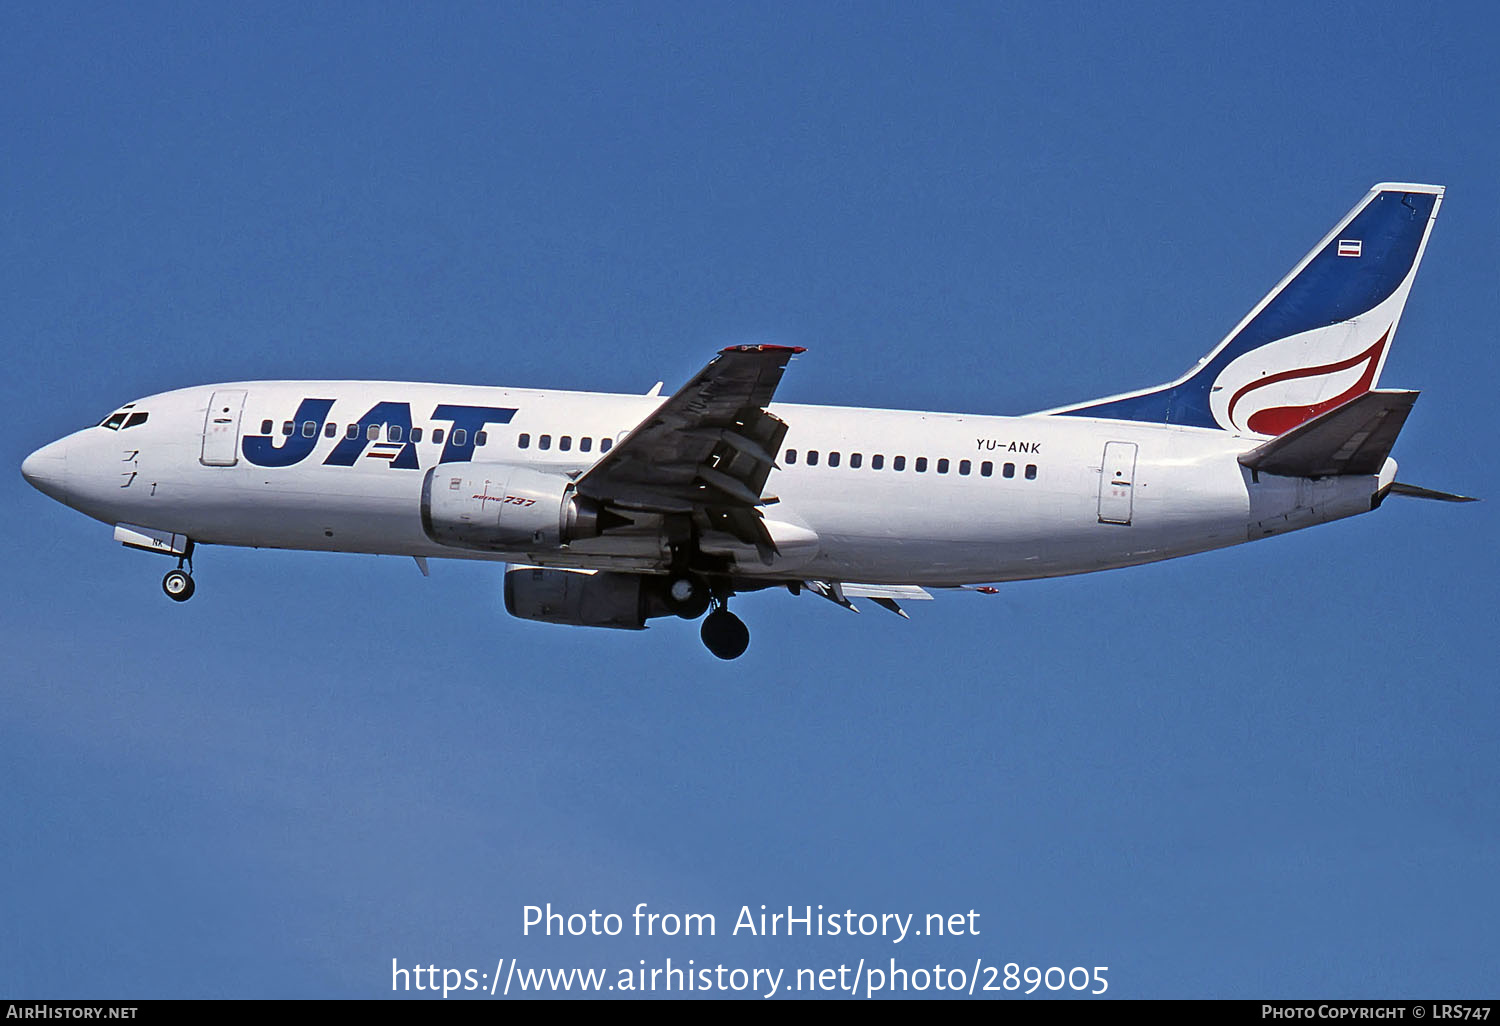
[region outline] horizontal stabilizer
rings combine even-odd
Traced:
[[[1450,502],[1475,502],[1480,500],[1473,497],[1429,489],[1400,482],[1395,482],[1388,488],[1388,494],[1401,495],[1416,498]]]
[[[1363,394],[1338,407],[1310,420],[1240,456],[1238,462],[1256,471],[1285,476],[1312,478],[1345,475],[1375,475],[1380,472],[1419,393],[1415,391],[1375,390]]]

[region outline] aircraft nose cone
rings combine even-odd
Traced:
[[[59,440],[36,450],[24,460],[21,471],[25,480],[40,491],[59,501],[66,501],[66,440]]]

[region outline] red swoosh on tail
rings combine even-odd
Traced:
[[[1233,424],[1235,406],[1248,394],[1258,389],[1284,381],[1333,373],[1366,363],[1365,370],[1357,382],[1343,393],[1313,405],[1273,407],[1257,411],[1250,416],[1246,426],[1252,431],[1273,436],[1281,434],[1368,391],[1373,383],[1380,356],[1390,335],[1391,327],[1368,349],[1357,355],[1336,363],[1290,370],[1257,380],[1241,388],[1230,400],[1226,416]]]

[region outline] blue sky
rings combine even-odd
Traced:
[[[1110,996],[1443,996],[1487,993],[1496,977],[1497,726],[1494,406],[1500,84],[1489,8],[1275,4],[1240,7],[824,4],[813,5],[262,5],[232,14],[197,5],[13,5],[0,16],[0,305],[6,312],[5,648],[0,727],[0,997],[384,996],[392,961],[455,968],[676,965],[813,968],[895,957],[901,965],[1109,965]],[[1377,180],[1437,181],[1450,189],[1382,383],[1424,391],[1395,451],[1405,480],[1491,499],[1465,508],[1393,499],[1373,516],[1167,564],[940,598],[905,621],[771,592],[738,601],[754,639],[744,659],[721,665],[675,620],[639,634],[549,628],[504,615],[498,567],[436,562],[429,580],[403,559],[208,549],[197,557],[198,597],[178,608],[159,593],[166,561],[113,544],[108,529],[33,492],[17,473],[24,454],[135,397],[186,385],[253,378],[362,377],[628,391],[677,386],[728,343],[806,345],[778,395],[789,401],[1016,414],[1166,380],[1199,358]],[[728,937],[741,905],[980,914],[978,937],[886,939]],[[720,935],[698,940],[522,936],[523,905],[715,913]]]

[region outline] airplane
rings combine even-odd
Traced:
[[[424,576],[433,557],[504,561],[504,600],[511,615],[554,624],[640,630],[656,617],[702,618],[701,639],[712,654],[727,661],[746,651],[750,632],[727,607],[736,594],[771,588],[816,595],[851,609],[860,597],[905,617],[901,603],[932,598],[930,588],[996,592],[996,584],[1143,564],[1251,541],[1374,510],[1391,494],[1464,503],[1472,498],[1397,482],[1391,449],[1419,393],[1376,386],[1444,194],[1441,185],[1378,183],[1194,368],[1166,384],[1015,417],[781,404],[772,398],[799,346],[731,345],[666,399],[659,384],[645,395],[375,381],[244,381],[173,390],[128,402],[92,426],[44,446],[25,458],[21,473],[41,492],[109,525],[125,546],[177,558],[161,585],[179,603],[195,593],[192,558],[200,544],[413,556]]]

